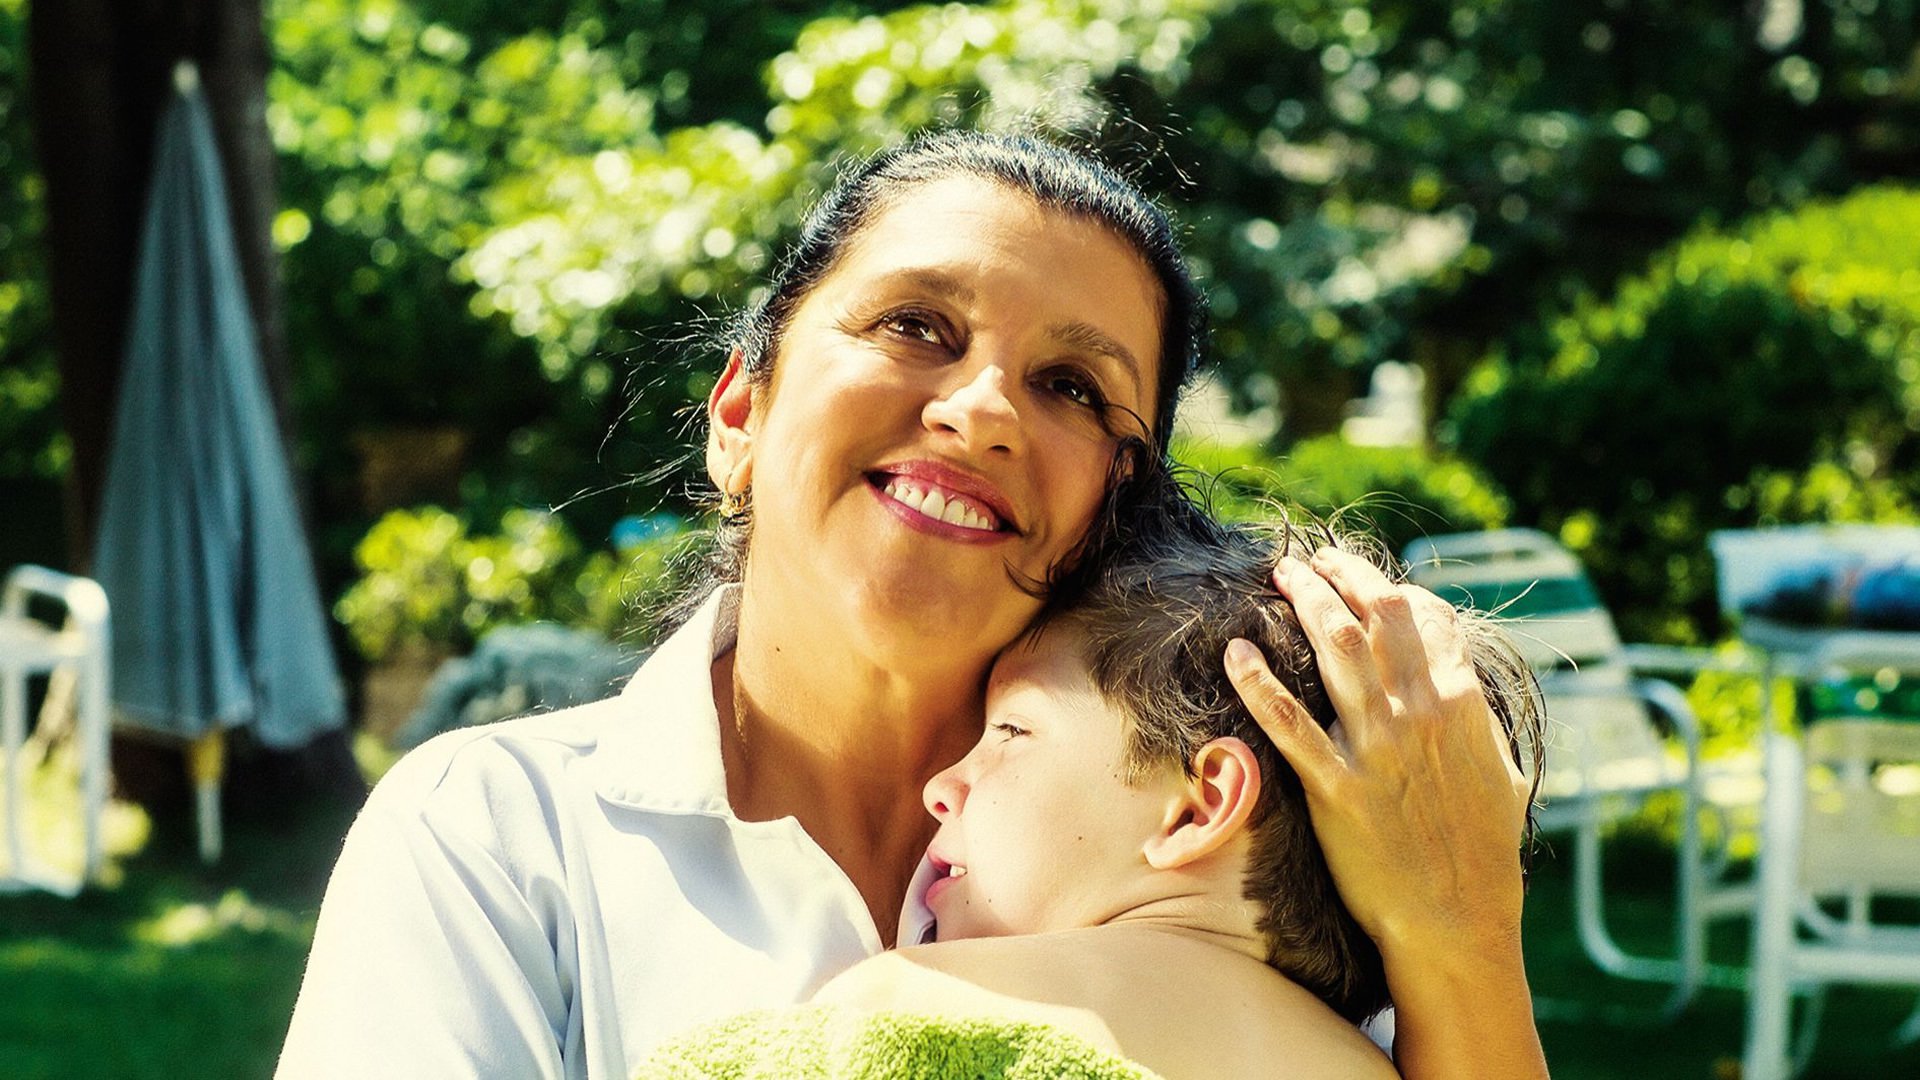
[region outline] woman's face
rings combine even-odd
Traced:
[[[786,590],[790,602],[826,619],[841,615],[876,648],[913,664],[990,654],[1014,638],[1038,606],[1013,580],[1041,581],[1084,537],[1103,499],[1118,432],[1136,430],[1125,409],[1152,423],[1158,364],[1162,294],[1150,269],[1126,242],[1100,224],[1043,208],[1024,194],[970,176],[911,187],[871,221],[794,313],[781,339],[771,385],[750,391],[730,384],[715,395],[715,428],[732,425],[741,435],[712,467],[723,484],[731,461],[747,458],[755,512],[748,567],[750,588]]]

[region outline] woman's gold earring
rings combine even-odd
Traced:
[[[726,521],[736,521],[745,517],[751,503],[751,485],[736,491],[723,492],[719,509],[720,517]]]

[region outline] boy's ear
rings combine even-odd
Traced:
[[[706,452],[707,470],[716,487],[724,494],[733,495],[743,492],[751,482],[753,436],[758,418],[754,411],[756,395],[751,380],[744,369],[744,355],[735,348],[715,384],[707,403],[709,426]]]
[[[1182,794],[1171,804],[1163,828],[1149,841],[1144,853],[1150,865],[1161,870],[1183,867],[1211,855],[1239,834],[1249,821],[1259,797],[1262,779],[1259,764],[1251,748],[1240,739],[1223,736],[1208,743],[1195,753],[1192,775],[1184,779]]]

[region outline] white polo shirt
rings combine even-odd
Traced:
[[[314,945],[277,1074],[282,1077],[584,1077],[625,1080],[656,1042],[691,1026],[742,1011],[802,1001],[834,974],[881,950],[880,938],[857,888],[793,818],[749,823],[734,817],[726,798],[710,663],[734,646],[738,589],[725,589],[655,651],[618,697],[588,706],[442,735],[407,756],[379,783],[350,831],[321,908]],[[922,941],[931,917],[910,901],[898,934],[902,943]]]

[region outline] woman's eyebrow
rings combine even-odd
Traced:
[[[1110,335],[1087,323],[1078,321],[1068,321],[1048,326],[1048,334],[1055,342],[1080,351],[1106,357],[1116,362],[1133,381],[1136,392],[1142,391],[1141,366],[1134,354]]]
[[[924,268],[912,268],[900,272],[896,277],[908,284],[958,304],[964,305],[971,304],[977,295],[971,286],[957,277],[943,270]]]

